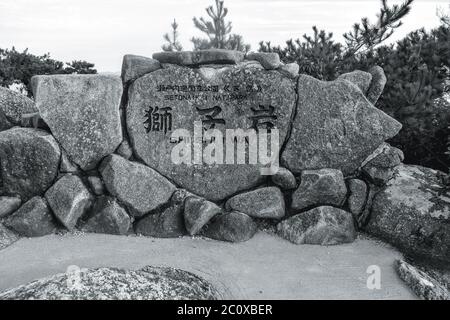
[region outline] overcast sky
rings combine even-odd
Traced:
[[[129,53],[151,56],[153,52],[159,51],[163,42],[162,35],[170,29],[170,24],[174,18],[178,20],[181,42],[186,50],[192,49],[189,38],[202,35],[193,27],[192,16],[206,16],[204,8],[213,2],[212,0],[0,0],[0,48],[6,48],[14,46],[21,50],[27,48],[33,53],[38,54],[50,52],[52,57],[67,62],[75,59],[93,61],[99,71],[120,71],[122,55]],[[374,18],[379,6],[379,0],[347,0],[343,1],[329,0],[226,0],[225,4],[229,9],[229,18],[233,23],[233,31],[244,36],[245,41],[251,44],[253,49],[257,49],[259,41],[264,40],[280,45],[290,38],[296,38],[311,31],[311,26],[315,25],[328,31],[332,31],[338,40],[342,39],[341,35],[363,16]],[[404,26],[396,33],[396,39],[413,30],[422,27],[429,29],[437,25],[436,8],[441,7],[448,10],[449,0],[416,0],[411,13],[404,21]],[[399,1],[390,0],[389,3],[399,3]]]

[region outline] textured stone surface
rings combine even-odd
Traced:
[[[249,60],[255,60],[259,62],[266,70],[270,70],[277,69],[281,64],[279,56],[277,53],[271,53],[255,52],[251,52],[246,55],[246,59]]]
[[[64,150],[61,150],[61,158],[59,170],[62,173],[76,173],[80,171],[76,164],[73,163],[68,157]]]
[[[78,269],[64,273],[51,276],[0,293],[0,299],[7,300],[213,300],[218,299],[218,294],[211,284],[194,274],[181,270],[172,268],[148,266],[138,270],[125,270],[116,268]],[[80,276],[80,281],[72,285],[74,277]]]
[[[277,231],[280,236],[296,244],[307,244],[330,245],[353,242],[356,237],[356,232],[354,227],[352,215],[344,210],[328,206],[322,206],[296,215],[285,220],[279,223],[277,227]]]
[[[344,79],[354,84],[360,89],[362,93],[366,94],[370,86],[372,80],[372,76],[370,73],[358,70],[355,70],[355,71],[343,74],[339,76],[339,79]]]
[[[219,214],[222,210],[219,206],[205,199],[194,196],[190,196],[185,199],[184,206],[184,217],[185,225],[187,230],[190,235],[196,235],[215,215]]]
[[[377,66],[375,66],[369,70],[369,72],[372,76],[372,80],[369,88],[367,92],[367,98],[371,103],[375,105],[382,93],[384,89],[387,79],[385,75],[384,71],[381,67]]]
[[[395,268],[399,276],[411,289],[417,296],[423,299],[428,300],[450,300],[450,293],[445,286],[441,284],[432,277],[426,273],[416,268],[412,265],[402,260],[397,260],[395,264]]]
[[[47,131],[51,131],[50,130],[48,126],[42,118],[39,113],[40,112],[36,112],[32,113],[26,113],[22,114],[20,126],[23,127],[37,128],[42,129]]]
[[[339,169],[346,175],[350,174],[360,166],[364,159],[368,156],[384,141],[396,135],[401,128],[401,124],[373,106],[365,97],[363,93],[353,85],[341,79],[330,82],[321,81],[306,75],[300,75],[298,86],[298,107],[290,138],[282,155],[282,163],[294,173],[299,173],[303,170],[308,169],[335,168]]]
[[[89,183],[89,185],[93,193],[98,196],[104,194],[104,185],[100,177],[96,176],[89,176],[87,179]]]
[[[211,223],[206,227],[203,233],[205,236],[214,239],[223,241],[236,242],[241,242],[249,240],[253,237],[257,230],[257,226],[255,222],[248,215],[235,211],[227,213],[224,213],[215,217]]]
[[[92,209],[92,215],[83,227],[83,231],[88,232],[122,235],[127,233],[131,224],[131,220],[126,211],[114,198],[107,196],[100,196],[95,202]]]
[[[146,74],[157,70],[161,68],[160,62],[151,58],[141,56],[137,55],[128,54],[123,57],[122,69],[121,74],[122,81],[125,83],[132,81]]]
[[[57,228],[54,218],[46,202],[42,197],[36,196],[31,199],[24,204],[13,214],[6,219],[5,225],[19,234],[19,235],[29,237],[37,237],[47,235],[55,232]]]
[[[13,125],[6,117],[6,116],[0,108],[0,131],[3,131],[11,128]]]
[[[118,76],[102,75],[53,75],[49,76],[34,76],[35,90],[34,94],[37,107],[42,117],[50,128],[52,133],[67,153],[70,159],[84,169],[93,169],[101,159],[115,150],[122,140],[122,132],[119,113],[119,106],[122,93],[122,82]]]
[[[235,210],[256,218],[268,218],[279,219],[285,216],[285,204],[283,195],[278,187],[266,187],[239,194],[229,199],[226,203],[226,208],[229,210]]]
[[[9,122],[16,125],[20,125],[21,121],[22,114],[31,113],[38,111],[37,110],[34,103],[31,99],[26,96],[3,87],[0,87],[0,114],[3,113],[6,117]]]
[[[0,250],[4,249],[9,246],[15,242],[19,239],[18,235],[16,234],[12,231],[8,229],[1,223],[0,224]]]
[[[136,162],[129,161],[117,155],[109,155],[102,163],[99,170],[107,190],[130,208],[130,214],[137,216],[141,216],[168,202],[176,188],[164,177],[154,170],[146,166]]]
[[[279,71],[288,76],[292,78],[294,78],[298,76],[299,74],[299,65],[296,63],[290,63],[288,64],[287,64],[280,66]]]
[[[287,190],[296,188],[297,184],[295,177],[288,169],[280,167],[277,172],[273,175],[271,176],[272,182],[284,190]]]
[[[153,59],[155,59],[162,63],[167,63],[179,65],[188,66],[206,64],[235,64],[244,61],[244,53],[242,52],[229,50],[217,49],[210,49],[208,50],[195,51],[167,52],[161,52],[153,54]]]
[[[0,218],[3,218],[9,215],[19,208],[21,204],[21,199],[17,197],[6,197],[0,196]]]
[[[396,167],[393,178],[388,182],[386,187],[376,194],[373,201],[370,219],[365,229],[368,233],[386,240],[406,253],[415,256],[421,257],[430,261],[434,260],[450,263],[450,197],[447,191],[442,194],[443,187],[440,183],[435,170],[417,166],[400,165]]]
[[[57,174],[60,160],[60,149],[54,138],[46,132],[41,130],[26,128],[13,128],[9,130],[0,132],[0,194],[5,195],[19,195],[24,202],[32,197],[43,193],[53,182]]]
[[[50,207],[57,218],[67,229],[74,230],[79,218],[87,212],[91,206],[94,199],[92,195],[83,183],[79,177],[75,175],[67,174],[61,178],[44,194]]]
[[[364,208],[366,201],[368,188],[366,183],[362,180],[358,179],[349,179],[348,182],[349,196],[347,201],[348,207],[351,213],[357,218],[362,212]]]
[[[362,170],[364,174],[368,177],[369,181],[377,185],[384,185],[388,180],[392,178],[394,173],[394,169],[397,165],[401,164],[404,158],[403,152],[397,148],[393,147],[386,143],[383,143],[369,156],[363,164]]]
[[[179,237],[187,234],[187,232],[184,223],[184,219],[182,207],[181,205],[172,205],[158,213],[150,214],[145,216],[137,222],[135,227],[136,233],[141,235],[154,237],[161,238],[170,238]]]
[[[128,160],[129,159],[130,159],[133,154],[132,148],[127,140],[124,140],[119,146],[116,151],[117,154]]]
[[[293,80],[285,77],[276,71],[266,71],[241,65],[215,69],[207,79],[196,69],[174,66],[155,71],[136,80],[131,86],[129,92],[129,104],[127,108],[127,125],[130,141],[137,157],[181,187],[212,201],[219,201],[242,190],[247,190],[258,185],[265,179],[260,173],[261,165],[259,160],[257,164],[246,165],[238,164],[230,164],[222,165],[203,163],[192,165],[195,153],[187,154],[188,161],[192,161],[190,165],[185,163],[177,164],[170,158],[174,147],[179,145],[170,141],[171,134],[177,129],[184,129],[190,131],[185,135],[192,135],[194,131],[194,121],[202,120],[206,129],[213,125],[211,119],[224,120],[220,123],[215,123],[215,128],[224,134],[226,129],[241,129],[246,130],[253,127],[264,128],[264,120],[271,121],[280,132],[280,145],[284,141],[288,131],[289,123],[295,103],[295,84]],[[171,108],[172,122],[171,131],[156,131],[157,127],[153,126],[148,130],[150,124],[146,117],[150,107]],[[217,91],[183,92],[183,86],[187,91],[191,85],[195,90],[216,87]],[[168,86],[167,91],[158,91],[158,86]],[[208,143],[203,142],[204,154]],[[261,114],[267,117],[257,119]],[[191,144],[185,138],[186,145]],[[180,92],[175,88],[180,85]],[[226,154],[224,149],[224,160]]]
[[[301,182],[299,186],[292,195],[292,202],[291,206],[293,210],[302,210],[312,206],[325,205],[330,205],[339,206],[343,204],[347,193],[347,190],[342,172],[340,170],[332,169],[322,169],[320,170],[306,170],[302,172],[300,180]]]

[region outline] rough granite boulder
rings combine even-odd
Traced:
[[[204,129],[217,129],[226,138],[226,129],[262,129],[273,126],[279,130],[280,147],[287,136],[290,121],[295,105],[295,82],[276,71],[267,71],[251,67],[247,64],[240,64],[217,69],[209,68],[208,77],[196,69],[171,65],[146,75],[134,81],[129,90],[129,103],[127,107],[127,129],[135,155],[145,163],[173,181],[177,185],[211,201],[220,201],[241,191],[250,189],[264,182],[266,176],[261,176],[261,168],[267,166],[258,161],[254,164],[238,164],[235,153],[231,164],[226,161],[226,150],[230,151],[221,137],[214,140],[218,150],[223,149],[223,158],[217,153],[217,161],[206,162],[203,155],[212,153],[212,139],[204,138],[203,144],[193,139],[194,130],[201,135]],[[194,157],[198,148],[192,151],[192,146],[201,146],[200,155],[202,159],[198,160]],[[245,145],[245,137],[241,137],[235,145]],[[173,154],[182,155],[182,161],[174,161]],[[194,121],[203,121],[203,128],[194,126]]]
[[[372,105],[357,87],[345,80],[341,79],[329,82],[321,81],[306,75],[300,75],[298,83],[298,95],[297,112],[293,124],[291,135],[282,154],[282,164],[295,174],[307,169],[313,169],[332,168],[341,170],[346,176],[355,171],[361,164],[381,143],[397,134],[402,127],[400,123]]]
[[[395,168],[394,176],[381,191],[374,195],[370,218],[365,229],[368,233],[385,240],[409,255],[431,261],[450,263],[450,195],[444,189],[437,176],[438,172],[432,169],[416,166],[400,165]]]
[[[297,184],[295,176],[288,169],[280,167],[277,172],[273,175],[271,177],[272,182],[278,186],[283,190],[288,190],[296,188]]]
[[[4,223],[7,227],[13,230],[21,236],[30,237],[38,237],[53,233],[56,231],[57,227],[56,222],[44,198],[37,196],[31,199],[24,204],[13,214],[6,219]]]
[[[294,62],[295,63],[284,64],[286,65],[281,65],[279,69],[278,70],[282,73],[292,78],[296,78],[299,74],[299,70],[300,68],[298,64]]]
[[[128,54],[123,57],[121,76],[123,83],[127,83],[136,79],[146,74],[157,70],[161,68],[160,62],[151,58],[141,56],[137,55]]]
[[[0,131],[3,131],[12,128],[14,126],[6,117],[6,116],[0,108]]]
[[[231,198],[226,202],[225,206],[227,210],[233,210],[244,213],[252,217],[259,218],[263,218],[280,219],[284,217],[285,213],[285,205],[284,196],[278,187],[266,187],[239,194]]]
[[[313,206],[326,205],[341,206],[344,202],[347,194],[347,190],[343,175],[340,170],[332,169],[323,169],[319,170],[306,170],[302,172],[300,180],[301,182],[299,186],[292,195],[292,199],[291,208],[296,211],[305,209]]]
[[[18,240],[19,240],[19,236],[12,231],[7,228],[1,223],[0,224],[0,250],[4,249],[12,244]]]
[[[247,53],[246,58],[248,60],[255,60],[259,62],[266,70],[273,70],[279,68],[281,64],[279,56],[277,53],[273,53],[253,52],[249,52],[251,53]]]
[[[293,216],[281,222],[277,226],[277,231],[280,236],[296,244],[337,245],[335,244],[349,243],[354,241],[356,237],[356,232],[351,213],[345,211],[340,209],[328,206],[322,206]]]
[[[370,73],[359,70],[356,70],[351,72],[343,74],[338,77],[338,79],[344,79],[356,85],[360,89],[362,93],[366,94],[368,91],[372,80],[372,76]]]
[[[366,203],[368,189],[367,185],[363,180],[352,178],[347,181],[349,193],[347,204],[350,211],[354,216],[354,217],[358,217],[362,212]]]
[[[382,186],[390,179],[393,177],[395,167],[401,164],[404,159],[403,153],[400,149],[393,147],[386,143],[381,144],[365,161],[362,166],[362,171],[366,176],[371,183]]]
[[[83,216],[90,208],[93,202],[94,198],[78,176],[70,174],[62,176],[45,194],[45,197],[50,207],[57,218],[68,230],[74,230],[79,218]]]
[[[141,216],[155,209],[168,202],[168,201],[176,189],[174,185],[156,171],[140,163],[129,161],[117,155],[113,154],[105,158],[99,169],[101,175],[104,183],[108,191],[116,197],[130,209],[130,213],[134,216]]]
[[[15,211],[20,207],[21,203],[21,199],[17,197],[8,197],[0,196],[0,219],[6,217]]]
[[[201,230],[213,217],[222,212],[221,208],[215,204],[205,199],[194,196],[189,196],[185,199],[184,206],[184,217],[185,225],[186,229],[190,235],[194,235],[198,234]]]
[[[184,217],[182,207],[179,205],[172,205],[159,212],[147,215],[140,219],[135,225],[135,229],[136,233],[146,236],[161,238],[173,238],[182,236],[187,234],[184,221]]]
[[[224,213],[217,216],[205,227],[202,234],[209,238],[217,240],[232,242],[242,242],[251,239],[257,231],[257,226],[253,219],[246,214],[235,211],[232,212]]]
[[[20,125],[21,123],[22,114],[32,113],[37,111],[34,102],[29,98],[24,95],[3,87],[0,87],[0,119],[2,114],[5,116],[7,121],[14,125]],[[1,124],[1,118],[0,121]]]
[[[379,66],[373,66],[369,71],[369,72],[372,76],[372,80],[369,88],[366,95],[369,102],[371,102],[374,106],[382,94],[387,81],[387,79],[383,69]]]
[[[96,201],[92,209],[92,215],[83,226],[82,230],[87,232],[121,235],[126,235],[131,225],[131,220],[126,211],[114,198],[107,196],[100,196]]]
[[[90,188],[95,195],[98,196],[103,195],[105,191],[105,188],[103,182],[100,177],[96,176],[90,176],[86,178],[89,184]]]
[[[206,50],[196,51],[164,52],[154,53],[152,57],[162,63],[166,63],[184,66],[193,66],[205,64],[236,64],[243,61],[245,55],[243,52],[230,50],[218,49],[210,49]]]
[[[83,269],[72,269],[65,273],[55,275],[34,281],[16,288],[10,289],[0,294],[0,300],[215,300],[220,298],[219,294],[210,283],[192,273],[177,269],[165,267],[154,267],[148,266],[138,270],[127,270],[115,268]],[[79,277],[80,281],[74,281],[75,277]]]
[[[53,135],[67,153],[70,159],[84,170],[93,169],[102,158],[114,152],[122,140],[122,131],[119,110],[122,92],[122,82],[119,76],[103,75],[52,75],[48,76],[33,76],[35,102],[40,114],[50,128]]]
[[[0,195],[19,196],[24,202],[36,195],[40,195],[51,186],[57,175],[60,159],[60,149],[54,138],[46,132],[38,129],[22,128],[14,128],[0,132]]]

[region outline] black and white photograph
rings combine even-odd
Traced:
[[[143,301],[169,318],[186,319],[251,317],[266,320],[308,301],[450,300],[450,0],[0,0],[0,305],[26,300]]]

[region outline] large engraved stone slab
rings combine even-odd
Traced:
[[[295,82],[276,71],[266,71],[254,64],[244,63],[236,66],[213,66],[196,69],[171,65],[166,65],[161,69],[137,79],[129,89],[129,103],[127,107],[127,128],[136,155],[148,165],[174,181],[179,186],[213,201],[221,200],[238,192],[255,186],[265,180],[260,171],[262,166],[259,161],[255,164],[220,164],[192,163],[175,164],[171,158],[171,152],[178,141],[171,140],[171,133],[177,129],[184,129],[194,133],[194,121],[202,121],[203,130],[218,129],[225,135],[225,129],[248,129],[253,128],[260,133],[264,129],[278,129],[280,147],[285,140],[296,99]],[[203,143],[203,149],[208,142],[207,138]],[[194,158],[194,149],[191,156]]]

